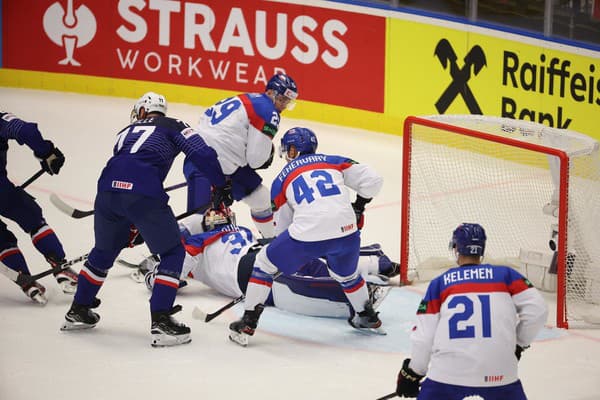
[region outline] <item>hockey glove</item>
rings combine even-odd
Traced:
[[[214,209],[220,209],[222,204],[226,207],[233,205],[232,188],[231,184],[228,182],[223,186],[219,187],[215,187],[213,192],[212,203]]]
[[[423,376],[416,373],[409,367],[410,357],[404,360],[402,367],[399,371],[397,381],[396,394],[400,397],[404,396],[407,397],[417,397],[419,392],[420,386],[420,382]]]
[[[52,142],[46,141],[52,148],[48,153],[40,155],[35,153],[36,158],[40,161],[41,166],[47,174],[53,175],[58,174],[60,170],[64,164],[65,158],[63,154],[59,149],[54,146]]]
[[[357,196],[355,202],[351,204],[356,217],[357,225],[358,229],[362,229],[364,225],[364,217],[365,205],[369,203],[372,199],[370,199],[364,198],[357,194]]]
[[[136,246],[136,245],[143,244],[144,240],[141,235],[138,229],[133,225],[131,225],[130,228],[128,241],[126,247],[132,248]]]
[[[515,351],[515,355],[518,361],[520,361],[522,354],[529,346],[527,346],[523,347],[517,344],[516,347]]]

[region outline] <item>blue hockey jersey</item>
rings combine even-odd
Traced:
[[[128,126],[118,133],[112,156],[103,170],[98,182],[98,191],[130,192],[153,197],[161,197],[166,196],[162,184],[168,173],[176,156],[182,151],[199,168],[207,172],[212,184],[220,186],[224,184],[224,177],[218,162],[215,151],[205,143],[195,130],[185,123],[173,118],[160,116],[144,119]]]

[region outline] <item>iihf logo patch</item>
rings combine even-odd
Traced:
[[[113,188],[127,190],[132,190],[133,186],[133,183],[129,182],[119,181],[114,181],[113,180],[111,185]]]
[[[185,129],[180,132],[181,134],[186,140],[189,139],[190,136],[196,133],[198,133],[192,128],[190,127]]]

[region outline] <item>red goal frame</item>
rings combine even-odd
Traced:
[[[412,134],[412,126],[420,125],[476,138],[558,157],[560,161],[560,176],[558,225],[557,290],[556,326],[560,328],[568,328],[566,296],[567,231],[569,180],[569,155],[564,151],[537,144],[525,142],[505,137],[498,136],[474,130],[415,116],[409,116],[404,120],[403,137],[402,184],[400,258],[401,271],[400,278],[402,283],[409,283],[408,275],[410,240],[410,209]],[[452,232],[448,232],[449,237]]]

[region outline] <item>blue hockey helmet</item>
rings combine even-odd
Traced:
[[[272,90],[274,93],[272,98],[278,109],[280,111],[286,108],[291,109],[294,107],[296,98],[298,97],[298,90],[295,81],[289,76],[283,73],[279,73],[271,77],[266,86],[265,92]]]
[[[463,223],[454,230],[449,247],[456,250],[459,254],[467,256],[483,256],[484,254],[486,241],[487,237],[484,229],[481,225],[474,223]]]
[[[316,152],[318,145],[317,137],[313,131],[307,128],[301,127],[294,127],[285,132],[281,139],[280,157],[285,157],[288,161],[304,154],[313,154]],[[296,152],[290,155],[289,151],[293,145]]]

